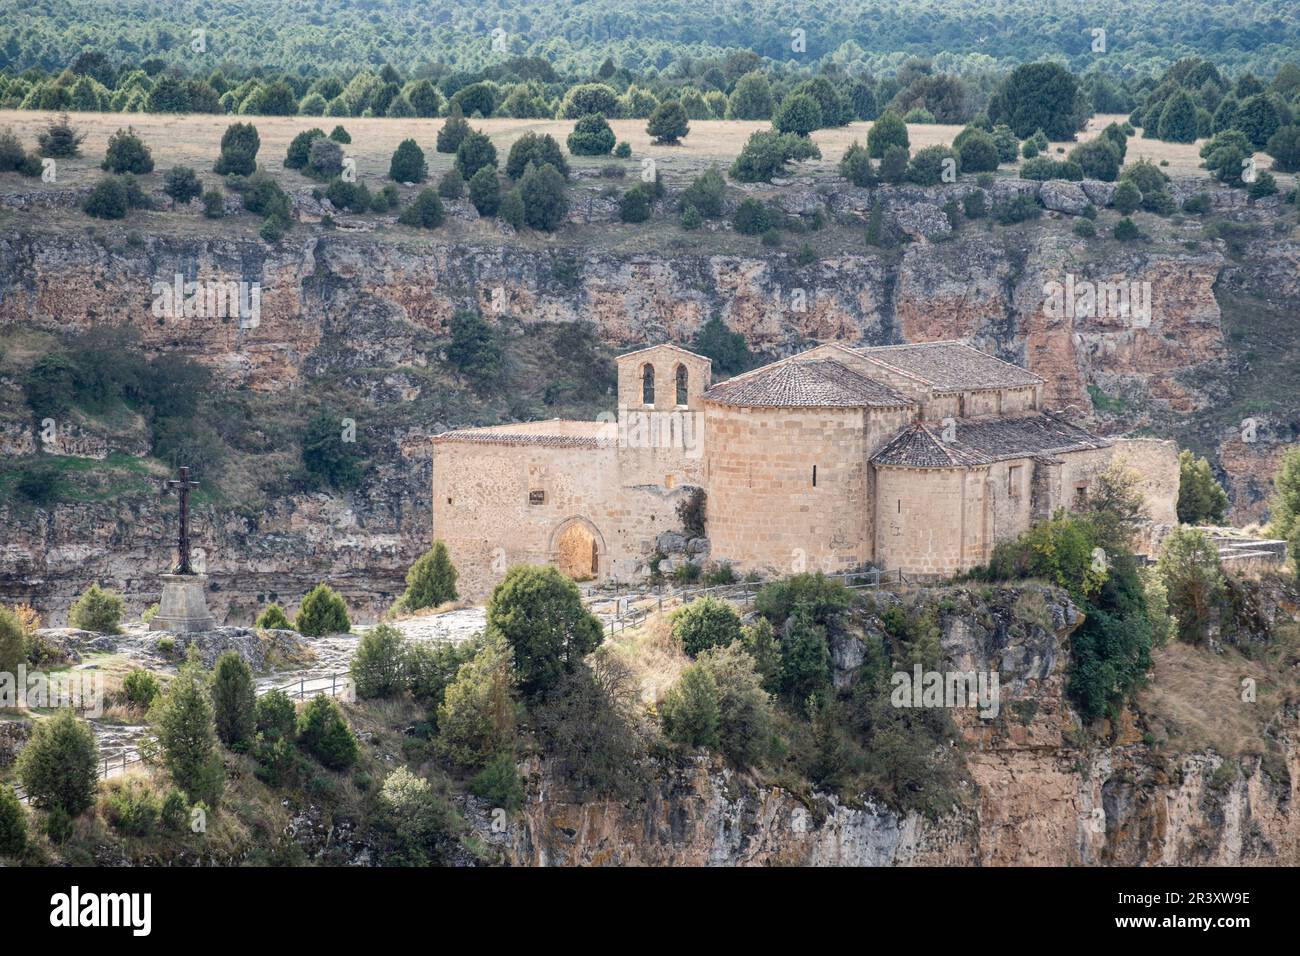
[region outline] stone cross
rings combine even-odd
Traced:
[[[177,574],[194,574],[190,563],[188,499],[190,490],[198,487],[199,483],[190,479],[188,467],[183,466],[179,468],[179,478],[166,481],[166,488],[175,488],[178,492],[180,507],[180,514],[178,544],[178,562],[172,573]]]

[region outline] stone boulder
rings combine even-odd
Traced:
[[[1083,191],[1091,202],[1099,208],[1107,207],[1111,205],[1117,184],[1096,180],[1085,179],[1079,184]]]
[[[1046,209],[1071,215],[1081,215],[1091,203],[1089,197],[1079,184],[1060,180],[1048,180],[1042,184],[1038,196]]]
[[[685,552],[687,550],[688,540],[684,534],[674,531],[660,533],[656,538],[656,549],[663,554],[668,555]]]
[[[70,627],[44,628],[35,631],[35,636],[61,651],[73,659],[80,660],[81,654],[97,652],[114,652],[118,649],[119,637]]]
[[[948,238],[952,233],[952,227],[945,212],[939,206],[926,202],[890,206],[888,213],[888,221],[893,228],[906,234],[914,239],[934,240]]]
[[[268,658],[274,656],[281,660],[304,658],[310,655],[302,636],[295,631],[223,626],[207,631],[185,634],[162,631],[150,632],[154,651],[163,656],[158,647],[158,640],[172,639],[178,654],[183,659],[189,652],[190,647],[196,647],[203,666],[211,668],[221,654],[228,650],[234,650],[256,673],[268,670]]]

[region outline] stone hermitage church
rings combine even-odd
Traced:
[[[872,566],[919,575],[947,575],[987,561],[995,542],[1022,533],[1035,521],[1086,500],[1091,479],[1109,464],[1114,445],[1041,407],[1043,379],[959,341],[868,348],[825,344],[710,386],[711,360],[671,344],[647,347],[618,356],[618,414],[601,421],[551,420],[449,431],[433,438],[433,536],[445,541],[461,576],[463,597],[482,597],[515,563],[553,563],[577,579],[632,581],[648,575],[658,535],[682,528],[676,507],[701,487],[705,492],[708,557],[746,574],[783,575],[806,569],[836,572]]]

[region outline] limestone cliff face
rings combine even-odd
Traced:
[[[942,200],[911,187],[881,187],[892,218],[904,226],[913,212],[930,224],[900,249],[880,251],[846,238],[843,251],[802,265],[789,248],[746,256],[709,254],[707,236],[691,250],[621,251],[483,237],[467,242],[295,229],[280,246],[228,238],[94,236],[27,223],[0,236],[0,336],[24,326],[61,334],[100,325],[132,326],[149,352],[178,351],[210,366],[222,383],[285,399],[328,376],[351,392],[392,408],[428,399],[381,440],[378,477],[355,495],[325,501],[286,496],[264,515],[214,512],[201,518],[200,545],[209,551],[219,606],[252,607],[275,579],[297,571],[304,579],[353,574],[354,602],[365,609],[398,585],[402,570],[427,544],[429,533],[427,434],[467,422],[436,412],[436,389],[411,372],[443,365],[439,349],[454,311],[470,307],[523,322],[592,322],[611,349],[667,340],[687,342],[712,314],[720,315],[758,350],[785,355],[815,340],[874,345],[960,336],[1046,377],[1048,402],[1094,412],[1104,433],[1148,425],[1158,435],[1210,414],[1230,397],[1222,382],[1248,374],[1227,343],[1217,294],[1224,285],[1268,291],[1270,306],[1293,315],[1300,288],[1293,275],[1298,247],[1285,239],[1259,240],[1245,262],[1228,259],[1223,242],[1111,244],[1104,259],[1055,212],[1023,229],[990,229],[971,223],[939,242],[924,237],[946,229]],[[139,503],[126,521],[113,504],[65,505],[37,518],[3,516],[11,531],[0,572],[0,597],[48,599],[56,616],[90,573],[144,600],[171,535],[165,508]],[[255,325],[221,317],[171,317],[155,315],[155,285],[176,277],[260,283],[262,309]],[[1270,470],[1284,447],[1300,438],[1300,422],[1274,421],[1269,444],[1237,448],[1227,436],[1220,455],[1239,519],[1264,515]],[[1046,286],[1066,280],[1150,284],[1150,319],[1108,315],[1059,317],[1044,308]],[[139,430],[104,435],[61,433],[52,449],[88,458],[148,453]],[[869,208],[866,191],[843,188],[782,197],[781,202],[848,220]],[[14,406],[0,416],[0,453],[29,455],[38,442],[23,416],[18,382],[0,382]],[[1219,189],[1215,209],[1240,195]],[[1115,406],[1094,407],[1093,394],[1106,394]],[[1250,211],[1233,206],[1224,213],[1243,218]]]
[[[891,809],[868,799],[849,805],[832,795],[773,787],[701,756],[678,768],[655,766],[642,801],[574,801],[535,760],[528,766],[529,796],[520,824],[495,833],[486,814],[471,819],[477,834],[514,865],[1296,865],[1300,860],[1300,821],[1296,817],[1300,783],[1300,714],[1292,710],[1279,717],[1288,780],[1251,762],[1229,773],[1214,753],[1160,754],[1143,745],[1129,713],[1109,746],[1087,744],[1063,692],[1069,636],[1082,620],[1078,610],[1056,589],[1031,585],[982,594],[955,588],[947,592],[941,627],[944,666],[964,670],[996,669],[1001,676],[1001,713],[986,721],[969,711],[953,712],[969,752],[965,804],[936,819]],[[848,636],[832,652],[838,674],[853,670],[860,661]]]

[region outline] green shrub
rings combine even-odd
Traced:
[[[259,615],[255,622],[255,626],[262,629],[290,630],[294,628],[282,608],[278,604],[272,603]]]
[[[328,769],[341,770],[350,767],[356,760],[358,749],[357,741],[336,702],[328,697],[321,695],[312,699],[299,716],[297,729],[299,746]]]
[[[898,146],[889,146],[881,161],[879,171],[881,179],[886,182],[895,184],[905,182],[910,161],[910,154],[906,147]]]
[[[1021,194],[999,204],[995,210],[995,216],[1000,224],[1007,225],[1039,218],[1042,213],[1042,207],[1035,196],[1025,194]]]
[[[549,163],[526,173],[520,183],[519,194],[523,204],[523,218],[525,223],[533,229],[551,232],[558,228],[563,222],[568,210],[564,177]]]
[[[27,829],[26,812],[12,787],[0,783],[0,856],[13,858],[21,855],[27,847]]]
[[[871,158],[882,159],[891,147],[900,147],[906,150],[910,145],[906,125],[894,111],[886,110],[872,125],[867,136],[867,149]]]
[[[1043,156],[1025,161],[1022,165],[1020,171],[1020,179],[1036,181],[1058,180],[1079,181],[1083,179],[1083,171],[1077,163],[1070,161],[1058,161]]]
[[[690,132],[687,114],[681,103],[675,100],[668,100],[659,104],[650,115],[646,130],[656,144],[675,145]]]
[[[981,188],[965,195],[962,200],[962,205],[965,216],[969,219],[975,219],[982,218],[988,214],[987,194]]]
[[[487,611],[488,633],[500,633],[512,649],[515,668],[521,690],[530,695],[541,693],[553,686],[565,672],[570,672],[601,642],[602,625],[584,606],[576,584],[554,567],[518,565],[509,569],[504,579],[492,592]]]
[[[696,666],[702,667],[713,679],[717,693],[718,721],[718,746],[725,756],[738,766],[750,766],[758,762],[771,746],[773,723],[770,698],[762,685],[762,676],[756,668],[755,660],[740,642],[709,649],[700,655]]]
[[[146,174],[152,172],[154,165],[150,150],[129,126],[126,130],[118,129],[108,140],[105,158],[100,169],[114,173]]]
[[[205,192],[202,197],[204,216],[209,219],[222,218],[224,215],[224,198],[222,194],[219,190],[213,189]]]
[[[1142,193],[1132,181],[1124,180],[1119,183],[1113,196],[1112,203],[1116,210],[1125,216],[1130,215],[1142,205]]]
[[[715,219],[722,215],[724,206],[725,180],[717,166],[713,165],[694,179],[681,194],[678,207],[684,212],[687,207],[693,206],[703,218]]]
[[[451,561],[445,542],[439,540],[409,567],[406,577],[407,587],[400,601],[401,608],[409,612],[427,608],[435,608],[445,603],[457,600],[458,594],[456,583],[458,575]]]
[[[454,168],[447,171],[440,179],[437,189],[440,197],[449,200],[459,199],[465,194],[465,182],[459,171]]]
[[[257,733],[271,740],[292,739],[296,730],[297,713],[293,702],[283,690],[274,689],[256,698],[254,710],[254,720]]]
[[[821,157],[820,151],[810,138],[791,133],[784,134],[774,130],[758,130],[751,135],[727,173],[731,178],[741,182],[769,181],[784,170],[786,164],[793,161]]]
[[[306,636],[318,636],[335,633],[348,633],[351,629],[346,604],[329,586],[321,582],[304,597],[295,620],[295,630]]]
[[[1087,219],[1082,219],[1075,223],[1072,229],[1074,235],[1086,239],[1094,238],[1097,234],[1095,224]]]
[[[164,797],[161,803],[159,821],[165,830],[173,832],[179,832],[185,829],[189,818],[189,805],[183,793],[175,788],[171,788]]]
[[[437,712],[439,750],[458,765],[470,769],[482,767],[496,754],[510,751],[513,746],[516,719],[513,698],[515,682],[509,647],[499,634],[490,632],[480,643],[474,657],[460,667],[454,679],[445,689],[444,698]]]
[[[202,185],[197,175],[193,169],[185,166],[176,166],[169,170],[166,175],[164,189],[167,195],[180,205],[185,205],[202,194]]]
[[[934,186],[946,182],[955,182],[960,172],[960,157],[949,147],[936,145],[923,148],[912,157],[908,165],[907,176],[909,181],[921,186]]]
[[[302,169],[307,165],[309,158],[309,150],[314,140],[325,137],[325,133],[318,127],[296,133],[287,150],[284,162],[285,168],[294,169]]]
[[[442,225],[445,218],[444,208],[435,190],[426,188],[419,193],[408,208],[402,212],[398,219],[401,224],[420,228],[433,229]]]
[[[497,152],[487,135],[479,131],[471,131],[460,143],[456,151],[455,167],[467,181],[484,166],[497,166]]]
[[[804,572],[764,586],[755,597],[754,610],[780,628],[798,605],[806,605],[815,623],[824,624],[829,623],[852,603],[851,594],[841,582],[827,577],[820,572],[812,573]]]
[[[469,198],[480,216],[486,217],[495,215],[500,207],[501,201],[500,185],[496,168],[489,166],[484,166],[469,180]]]
[[[508,191],[501,197],[498,214],[502,220],[517,230],[523,226],[525,215],[524,203],[520,190],[516,188]]]
[[[228,747],[246,746],[251,740],[255,732],[255,694],[251,669],[235,650],[227,650],[218,657],[214,670],[211,691],[213,705],[215,729],[219,739]]]
[[[153,835],[157,828],[162,812],[162,802],[146,781],[137,777],[129,777],[124,780],[110,781],[104,801],[106,819],[113,828],[125,836],[146,837]]]
[[[175,784],[192,800],[202,800],[213,805],[220,795],[224,779],[224,771],[217,748],[213,706],[204,675],[196,659],[192,658],[181,667],[163,695],[157,700],[150,715],[150,721],[156,732],[164,767],[169,771]]]
[[[520,180],[528,170],[530,164],[537,168],[549,163],[563,176],[567,178],[569,171],[568,163],[557,141],[548,134],[539,134],[528,132],[514,141],[507,158],[506,173],[513,180]]]
[[[997,170],[1000,160],[999,149],[992,135],[979,129],[969,127],[954,139],[953,146],[958,152],[961,169],[969,173],[974,173]]]
[[[1207,458],[1196,459],[1190,450],[1183,449],[1179,456],[1179,469],[1180,477],[1176,508],[1179,522],[1186,524],[1220,524],[1224,519],[1229,502],[1227,494],[1216,478]]]
[[[737,232],[746,235],[757,235],[763,233],[772,226],[769,211],[765,205],[751,196],[743,200],[738,206],[732,220],[733,226]]]
[[[126,676],[123,681],[123,692],[129,704],[135,707],[148,708],[159,694],[161,690],[160,684],[153,674],[142,668],[133,668]]]
[[[598,156],[607,155],[615,148],[616,138],[604,115],[597,113],[585,115],[578,119],[573,131],[567,138],[568,150],[575,155]]]
[[[1123,155],[1120,147],[1110,138],[1104,135],[1074,148],[1069,154],[1069,161],[1077,165],[1085,178],[1111,182],[1118,177]]]
[[[70,708],[62,708],[52,717],[35,722],[30,738],[18,757],[14,770],[32,805],[39,809],[50,811],[60,810],[70,818],[77,817],[93,805],[98,779],[98,752],[93,731],[86,722],[78,719]]]
[[[124,608],[122,598],[111,590],[102,589],[96,584],[92,584],[72,605],[69,612],[69,622],[71,626],[81,629],[106,634],[120,634],[120,624]]]
[[[524,788],[522,779],[511,756],[505,753],[500,753],[489,759],[482,769],[470,782],[470,790],[476,795],[489,802],[492,806],[514,812],[522,807],[524,799]]]
[[[407,643],[401,632],[388,624],[380,624],[367,632],[362,638],[353,657],[350,670],[357,696],[363,699],[386,698],[403,694],[407,687],[406,673]]]
[[[670,741],[689,748],[718,747],[720,718],[718,688],[710,671],[698,663],[686,668],[677,683],[669,690],[660,704],[659,709],[665,735]]]
[[[855,140],[846,151],[839,164],[840,174],[855,186],[866,187],[875,185],[879,180],[867,150]]]
[[[680,223],[683,229],[690,231],[700,228],[703,224],[703,218],[697,209],[693,206],[687,206],[681,213]]]
[[[460,373],[464,375],[479,389],[487,389],[497,382],[502,372],[502,352],[493,329],[477,312],[461,310],[453,314],[450,324],[451,340],[447,350],[447,359]]]
[[[253,174],[256,169],[256,156],[260,146],[260,138],[255,126],[250,123],[237,123],[229,125],[222,137],[219,156],[214,166],[214,171],[221,175],[233,174],[247,176]]]
[[[392,181],[404,183],[421,183],[427,179],[427,165],[423,151],[414,140],[409,138],[401,142],[391,158],[388,176]]]
[[[1138,239],[1141,234],[1136,225],[1131,218],[1125,217],[1116,222],[1112,233],[1114,238],[1121,241],[1130,241]]]
[[[781,642],[781,663],[777,678],[779,692],[790,705],[803,709],[809,700],[822,697],[830,683],[830,655],[825,626],[817,621],[817,616],[812,604],[802,602],[795,605],[792,611]]]
[[[125,218],[129,208],[127,193],[123,183],[116,178],[106,177],[97,182],[82,204],[83,212],[94,218],[113,220]]]
[[[620,199],[620,220],[626,223],[637,223],[645,221],[649,218],[651,209],[652,197],[649,187],[644,184],[639,184],[627,190]]]
[[[457,817],[453,808],[431,789],[427,781],[414,775],[406,767],[400,767],[386,777],[379,793],[379,814],[377,822],[388,834],[387,861],[399,865],[424,866],[438,860],[441,854],[441,845],[452,831]]]
[[[19,667],[26,663],[28,655],[28,644],[24,627],[15,613],[8,608],[0,605],[0,673],[16,675]]]
[[[707,596],[694,601],[672,614],[672,631],[675,639],[680,642],[685,652],[694,658],[708,648],[727,645],[741,638],[740,618],[729,603]]]
[[[614,153],[617,158],[629,158],[632,154],[630,144],[625,141],[620,141],[615,148]]]
[[[68,113],[64,113],[57,119],[52,121],[38,135],[38,146],[40,155],[44,157],[61,158],[71,158],[80,155],[80,146],[86,135],[70,124]]]

